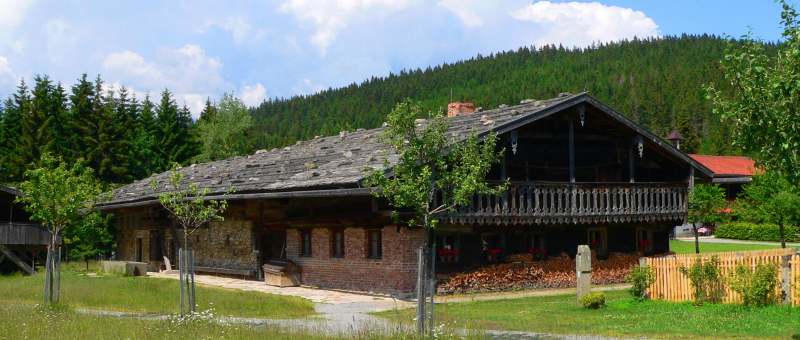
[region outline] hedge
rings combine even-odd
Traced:
[[[745,222],[732,222],[719,225],[716,229],[715,236],[721,238],[761,241],[780,241],[780,235],[779,226],[772,224],[760,224]],[[800,241],[800,229],[796,226],[785,226],[785,236],[787,242],[796,242]]]

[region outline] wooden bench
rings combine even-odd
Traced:
[[[246,276],[255,276],[255,270],[247,269],[237,269],[214,267],[208,267],[196,266],[195,269],[196,272],[211,273],[227,275]]]

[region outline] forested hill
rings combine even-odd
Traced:
[[[562,92],[586,91],[663,137],[674,128],[680,130],[687,139],[688,150],[692,152],[715,153],[732,153],[724,127],[711,112],[709,104],[704,98],[703,85],[711,82],[724,84],[719,65],[726,43],[724,39],[709,35],[685,36],[610,43],[584,49],[566,49],[559,47],[525,48],[419,70],[407,71],[379,78],[375,77],[360,83],[341,88],[326,90],[316,94],[268,101],[253,109],[255,121],[253,134],[257,148],[269,148],[320,135],[331,135],[340,131],[379,126],[396,102],[408,97],[418,100],[431,109],[443,109],[450,100],[470,101],[481,107],[492,108],[502,104],[513,104],[525,99],[541,99],[553,97]]]

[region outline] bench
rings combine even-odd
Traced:
[[[227,275],[246,276],[255,276],[255,270],[249,269],[237,269],[214,267],[210,267],[196,266],[195,269],[196,272],[211,273]]]

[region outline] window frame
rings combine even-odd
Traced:
[[[340,228],[334,228],[330,230],[330,239],[331,243],[330,247],[331,251],[330,258],[345,258],[346,254],[346,240],[344,230]],[[337,242],[337,235],[341,235],[341,242],[339,245]]]
[[[366,234],[366,242],[367,240],[366,248],[367,252],[366,253],[368,259],[379,260],[383,258],[383,245],[382,229],[367,229]],[[373,235],[377,235],[377,249],[373,249]],[[375,252],[378,255],[374,255]]]
[[[313,250],[312,237],[312,229],[300,229],[300,252],[299,257],[312,257],[313,253],[312,248]]]

